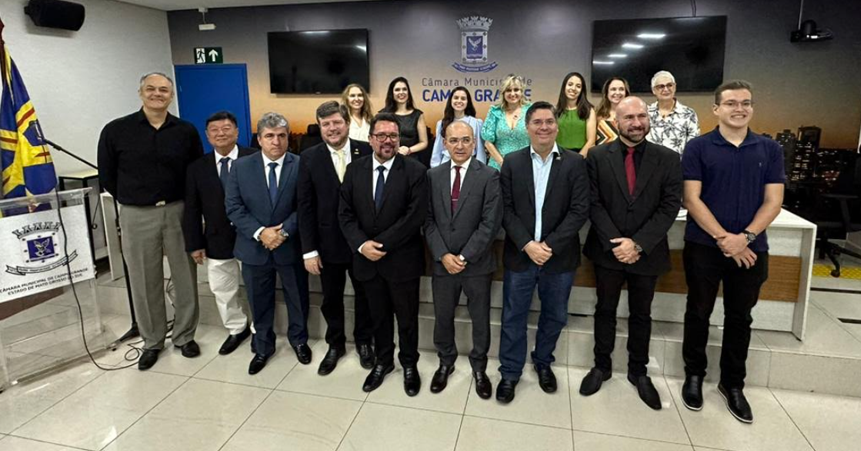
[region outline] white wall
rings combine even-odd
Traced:
[[[29,0],[2,0],[0,15],[5,25],[3,36],[10,53],[22,76],[41,122],[46,137],[87,160],[96,163],[97,144],[100,130],[110,120],[137,110],[141,104],[137,94],[139,78],[143,73],[155,70],[172,73],[172,61],[166,12],[105,0],[73,0],[86,7],[86,19],[80,31],[74,32],[36,27],[22,10]],[[52,151],[58,175],[87,168],[84,165],[57,151]]]

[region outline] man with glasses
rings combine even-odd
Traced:
[[[386,375],[394,370],[394,314],[397,318],[400,351],[398,357],[404,371],[404,389],[408,396],[416,396],[420,390],[421,382],[417,367],[418,357],[418,313],[420,278],[425,269],[424,248],[421,231],[427,215],[427,184],[425,167],[416,160],[399,155],[399,129],[397,119],[393,114],[382,113],[375,116],[370,123],[370,144],[374,151],[373,155],[357,159],[348,166],[340,192],[339,220],[341,228],[349,245],[353,251],[353,270],[356,278],[364,285],[374,326],[376,363],[363,384],[363,391],[371,392],[381,385]]]
[[[580,261],[580,247],[579,232],[589,215],[589,183],[585,161],[578,153],[558,148],[556,144],[558,129],[554,107],[546,102],[535,102],[526,112],[525,120],[531,146],[506,155],[500,178],[504,209],[503,225],[506,233],[503,261],[504,265],[502,326],[499,352],[501,380],[497,388],[496,399],[504,404],[512,401],[526,360],[527,344],[527,319],[536,287],[541,306],[532,359],[541,389],[548,394],[557,391],[557,380],[551,368],[554,358],[553,353],[562,329],[567,325],[569,296],[574,280],[574,273]]]
[[[651,80],[652,91],[658,100],[647,107],[650,118],[651,129],[647,137],[648,141],[662,145],[682,154],[687,142],[700,135],[697,115],[693,109],[684,105],[675,98],[676,84],[674,76],[669,71],[658,71]]]
[[[214,151],[200,158],[189,166],[186,179],[183,231],[187,251],[198,265],[206,265],[209,286],[214,296],[221,320],[229,335],[219,350],[219,354],[226,355],[232,353],[251,333],[247,317],[240,307],[239,296],[240,266],[233,253],[236,236],[235,228],[227,217],[225,206],[225,189],[230,171],[238,158],[254,154],[256,150],[236,145],[239,133],[235,116],[227,111],[220,111],[210,116],[206,121],[206,136]]]
[[[682,162],[684,182],[684,205],[688,210],[683,258],[688,290],[683,347],[686,377],[682,389],[683,404],[690,410],[700,410],[703,406],[702,386],[707,367],[706,349],[709,333],[709,321],[721,283],[723,288],[724,322],[718,390],[732,415],[743,423],[753,423],[753,413],[743,393],[752,320],[751,312],[758,300],[760,289],[768,276],[768,247],[766,229],[780,212],[783,197],[785,176],[782,148],[773,140],[752,132],[749,127],[753,114],[752,87],[747,81],[728,81],[716,89],[713,109],[719,124],[715,130],[693,140],[687,145]]]
[[[454,314],[462,293],[466,294],[472,327],[473,347],[469,357],[475,382],[476,393],[484,400],[492,395],[492,385],[486,374],[487,355],[490,345],[490,298],[492,275],[497,266],[491,247],[502,223],[502,204],[499,188],[499,173],[473,157],[476,141],[472,127],[465,122],[457,120],[451,123],[441,134],[440,138],[449,154],[450,160],[428,171],[431,196],[425,228],[425,237],[433,259],[434,342],[441,362],[431,382],[431,393],[439,393],[445,389],[449,375],[453,373],[457,352],[455,340]]]

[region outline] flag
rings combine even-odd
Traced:
[[[37,115],[16,66],[4,45],[0,44],[2,63],[0,74],[2,78],[2,98],[0,102],[0,163],[2,167],[2,187],[0,198],[10,198],[50,193],[57,185],[57,177],[49,150],[42,141]]]

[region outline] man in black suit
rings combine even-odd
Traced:
[[[299,214],[299,228],[302,239],[302,249],[305,268],[309,273],[320,276],[323,293],[322,313],[327,323],[326,339],[329,349],[318,370],[318,374],[327,375],[335,369],[338,361],[346,352],[345,346],[346,340],[344,312],[344,291],[348,272],[355,292],[355,324],[353,334],[362,367],[369,369],[373,367],[374,359],[371,343],[373,336],[373,326],[364,289],[354,276],[352,265],[352,252],[338,225],[339,190],[347,168],[352,160],[373,154],[368,143],[348,139],[350,115],[346,107],[335,101],[327,101],[317,108],[316,117],[324,142],[307,149],[301,155],[298,186]]]
[[[557,147],[555,142],[558,130],[554,106],[546,102],[536,102],[527,111],[525,119],[531,146],[506,155],[501,171],[501,184],[504,207],[503,227],[505,231],[502,331],[500,342],[501,380],[497,388],[496,399],[504,403],[511,402],[525,362],[527,347],[527,318],[536,285],[541,305],[535,348],[531,355],[543,392],[552,393],[557,389],[556,378],[550,367],[559,335],[567,323],[568,301],[580,255],[579,231],[588,217],[589,182],[584,160],[579,154]]]
[[[627,283],[629,311],[628,364],[628,380],[637,387],[640,398],[652,409],[661,410],[661,400],[647,373],[651,327],[650,311],[658,275],[669,271],[671,265],[667,234],[674,222],[681,206],[682,177],[680,159],[676,152],[663,146],[646,141],[650,126],[647,106],[641,99],[632,96],[624,99],[616,109],[620,139],[591,149],[587,161],[591,185],[591,225],[584,249],[585,255],[593,261],[595,268],[597,303],[594,319],[595,352],[595,367],[584,377],[579,392],[586,397],[596,393],[612,373],[611,355],[614,347],[616,328],[616,313],[623,285]]]
[[[220,111],[210,116],[206,122],[206,136],[215,151],[211,154],[205,155],[191,164],[187,170],[183,224],[183,229],[187,251],[198,265],[206,264],[209,286],[214,296],[223,325],[229,331],[229,335],[219,350],[219,354],[226,355],[234,351],[250,334],[247,317],[240,307],[239,296],[240,267],[233,254],[236,232],[225,211],[224,191],[232,165],[238,158],[256,153],[253,149],[237,146],[239,130],[235,116],[227,111]]]
[[[374,151],[374,155],[358,159],[349,165],[342,185],[339,215],[340,224],[349,245],[356,252],[353,257],[353,268],[356,279],[363,283],[368,297],[374,328],[376,363],[363,385],[363,391],[370,392],[379,387],[387,374],[394,370],[393,313],[397,318],[400,350],[398,358],[404,370],[404,388],[409,397],[418,394],[421,384],[417,367],[418,353],[418,312],[420,277],[425,270],[424,245],[420,231],[427,214],[427,181],[424,166],[416,160],[399,155],[399,126],[393,114],[380,113],[371,121],[370,143]]]
[[[472,127],[462,121],[454,121],[440,134],[452,160],[428,171],[430,199],[425,227],[425,236],[434,260],[432,280],[435,318],[434,341],[440,360],[440,365],[431,382],[431,393],[439,393],[446,387],[448,376],[453,372],[457,351],[454,334],[454,314],[462,292],[466,293],[472,326],[473,346],[469,358],[476,384],[476,393],[485,400],[492,395],[492,385],[486,374],[487,355],[490,345],[490,296],[492,275],[497,266],[492,250],[492,245],[502,223],[502,208],[498,172],[472,157],[476,143]]]

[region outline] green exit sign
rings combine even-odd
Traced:
[[[194,54],[195,64],[223,64],[223,51],[221,47],[203,47],[201,48],[194,48]]]

